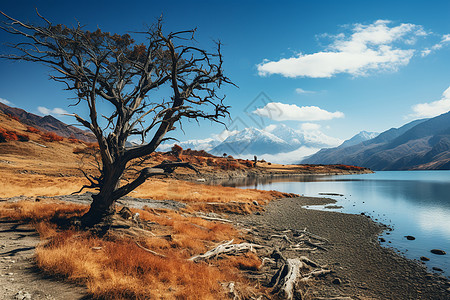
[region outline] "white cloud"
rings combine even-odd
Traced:
[[[3,98],[0,98],[0,103],[2,103],[6,105],[10,105],[11,103],[11,102]]]
[[[271,124],[264,128],[264,132],[265,131],[270,133],[277,128],[277,125],[273,124]]]
[[[346,73],[356,76],[368,75],[369,71],[386,70],[395,70],[402,66],[407,65],[416,51],[409,46],[414,44],[417,38],[427,35],[421,25],[407,24],[402,24],[390,27],[391,21],[379,20],[370,25],[354,24],[352,30],[352,34],[348,36],[342,33],[331,37],[333,41],[326,50],[311,54],[299,54],[295,57],[285,58],[275,61],[265,60],[257,66],[259,75],[264,76],[272,74],[279,74],[286,77],[299,77],[328,78],[340,73]],[[399,44],[405,45],[402,49]]]
[[[450,34],[447,34],[442,37],[442,42],[441,40],[442,43],[449,42],[450,42]]]
[[[320,124],[312,123],[302,123],[300,126],[301,130],[306,131],[316,131],[320,129],[321,127],[321,125]]]
[[[445,46],[448,43],[450,43],[450,34],[445,34],[447,35],[443,35],[440,42],[434,45],[430,48],[426,48],[426,49],[422,51],[421,55],[423,56],[427,56],[428,55],[433,51],[438,50]]]
[[[69,113],[65,110],[61,108],[55,108],[51,109],[44,107],[39,106],[38,109],[39,112],[44,115],[54,115],[58,116],[60,115],[67,114]]]
[[[447,112],[450,111],[450,87],[444,91],[440,100],[435,101],[427,103],[422,103],[414,105],[411,109],[415,112],[408,117],[434,117]]]
[[[293,164],[298,163],[303,160],[306,156],[309,156],[319,151],[320,149],[321,148],[316,148],[303,146],[291,152],[284,153],[272,154],[268,154],[258,155],[258,159],[263,159],[270,162],[274,163],[285,164]],[[250,159],[253,157],[246,157]]]
[[[300,107],[296,105],[292,104],[293,105],[276,102],[272,102],[267,104],[262,108],[261,107],[252,112],[257,115],[262,117],[266,117],[276,121],[289,121],[287,120],[296,121],[312,121],[329,120],[335,118],[343,118],[344,114],[338,111],[334,112],[329,112],[320,108],[316,106],[304,106]]]
[[[225,140],[230,136],[237,134],[240,131],[238,130],[233,130],[231,131],[226,129],[221,132],[222,133],[216,134],[212,134],[212,139],[216,140],[217,141],[221,141],[221,142]]]
[[[313,91],[305,90],[301,88],[296,88],[295,91],[297,94],[307,94],[316,93]]]

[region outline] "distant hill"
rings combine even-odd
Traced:
[[[386,131],[371,139],[352,146],[327,149],[323,149],[308,158],[303,160],[302,163],[315,164],[345,164],[356,165],[376,170],[399,170],[422,169],[450,169],[450,112],[438,116],[430,119],[418,120],[409,123],[399,128],[393,128]]]
[[[48,115],[43,117],[30,113],[22,109],[18,108],[14,108],[6,105],[0,102],[0,112],[17,117],[22,123],[36,128],[43,131],[48,131],[53,132],[63,137],[67,138],[72,136],[80,140],[87,142],[95,142],[96,140],[94,136],[88,131],[84,131],[72,125],[68,125],[57,119],[52,116]]]
[[[345,141],[340,145],[339,144],[338,148],[344,148],[359,144],[365,141],[370,140],[378,136],[380,134],[376,132],[372,132],[362,131],[360,132],[351,138]]]

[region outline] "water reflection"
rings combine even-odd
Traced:
[[[248,177],[225,179],[216,179],[209,182],[209,184],[214,185],[220,185],[228,187],[239,187],[254,188],[258,188],[258,186],[262,186],[273,183],[280,182],[305,182],[322,181],[322,178],[325,178],[329,176],[303,175],[295,175],[291,176],[275,176],[253,177]]]
[[[445,270],[446,276],[450,274],[450,215],[450,171],[398,171],[396,172],[378,172],[374,174],[370,174],[335,176],[299,176],[264,178],[250,178],[228,181],[220,181],[222,185],[246,188],[254,188],[266,190],[275,190],[309,196],[316,196],[320,197],[320,193],[329,193],[340,194],[344,196],[325,196],[337,200],[336,205],[344,207],[335,211],[358,214],[362,212],[369,215],[375,220],[386,224],[394,228],[394,231],[383,235],[385,239],[411,259],[417,259],[421,256],[426,256],[432,259],[427,264],[430,268],[435,266]],[[429,250],[434,248],[443,249],[449,254],[442,256],[430,254]],[[403,236],[412,235],[416,237],[416,241],[407,241]],[[322,206],[315,209],[326,209]]]

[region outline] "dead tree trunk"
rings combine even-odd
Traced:
[[[120,187],[120,180],[127,168],[137,160],[143,159],[155,151],[165,139],[166,134],[175,129],[175,124],[185,119],[197,120],[201,119],[222,123],[220,119],[229,116],[229,107],[223,104],[224,97],[217,93],[223,83],[234,84],[224,75],[220,41],[216,46],[216,50],[212,52],[199,48],[194,38],[195,30],[185,30],[166,34],[163,30],[161,20],[144,32],[135,33],[146,36],[146,44],[137,44],[130,34],[119,35],[101,31],[98,27],[93,33],[80,24],[75,27],[58,24],[54,25],[47,19],[38,14],[43,24],[35,25],[17,20],[0,11],[0,17],[5,19],[0,25],[1,29],[16,36],[21,40],[11,46],[13,52],[8,55],[0,55],[0,58],[42,63],[54,71],[50,78],[64,84],[66,90],[75,92],[78,100],[72,105],[85,104],[88,109],[88,116],[73,115],[79,123],[94,134],[97,140],[100,160],[98,164],[99,176],[85,175],[91,184],[85,187],[98,189],[98,194],[94,196],[90,210],[82,217],[82,223],[87,226],[91,226],[113,213],[115,201],[138,187],[151,175],[168,173],[172,168],[163,165],[159,170],[139,165],[140,172],[136,167],[136,179]],[[112,109],[110,113],[105,115],[97,111],[99,99],[109,104]],[[129,148],[125,147],[128,137],[140,137],[142,143]],[[160,97],[153,92],[160,90],[167,91],[167,95]],[[108,122],[105,128],[99,120],[102,116]]]

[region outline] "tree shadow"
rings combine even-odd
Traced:
[[[92,295],[89,295],[86,289],[86,286],[80,283],[74,282],[69,281],[67,278],[61,275],[56,275],[48,273],[40,269],[39,269],[37,265],[33,264],[33,265],[25,270],[23,270],[27,272],[30,274],[37,276],[42,279],[50,281],[55,283],[67,285],[68,289],[71,286],[85,289],[85,293],[87,294],[76,300],[90,300],[94,299]]]
[[[18,253],[35,249],[34,245],[33,247],[28,247],[18,248],[7,252],[1,253],[0,254],[2,256],[13,256],[17,254]]]

